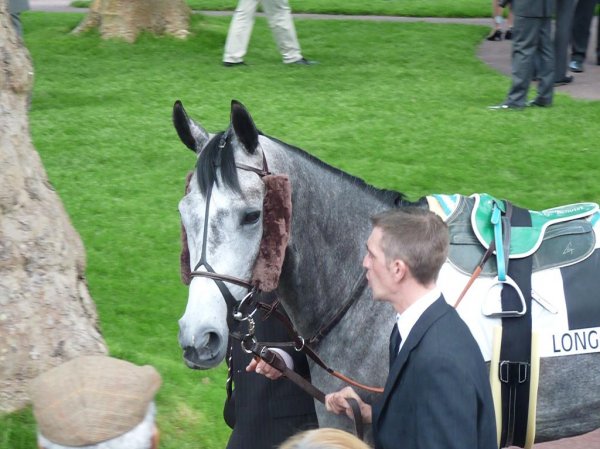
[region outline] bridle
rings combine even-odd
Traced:
[[[320,326],[314,336],[306,340],[297,333],[288,317],[277,310],[275,306],[258,303],[253,299],[261,291],[252,281],[226,274],[217,273],[207,260],[207,249],[210,203],[214,182],[207,187],[201,254],[198,262],[190,273],[191,277],[202,277],[211,279],[215,282],[227,305],[227,320],[231,337],[240,341],[242,349],[247,353],[260,357],[281,371],[290,379],[318,400],[324,402],[324,394],[305,379],[281,363],[267,347],[293,346],[296,351],[304,353],[330,374],[350,384],[371,392],[381,393],[382,389],[363,385],[331,369],[311,348],[311,344],[316,344],[329,333],[361,295],[367,283],[364,272],[356,283],[349,298],[325,325]],[[267,318],[272,315],[279,319],[288,330],[292,341],[284,343],[257,342],[254,334],[255,326],[253,316],[258,309],[265,311]],[[262,152],[263,166],[259,168],[236,162],[234,166],[238,169],[255,173],[262,179],[270,174],[264,151]],[[248,292],[239,303],[228,288],[226,282],[247,288]],[[218,145],[220,150],[224,150],[232,130],[231,125],[221,137]],[[356,432],[362,439],[362,420],[355,420]],[[351,402],[355,417],[360,415],[357,402]],[[246,321],[247,333],[239,332],[240,324]],[[228,378],[228,396],[231,388],[230,379]],[[205,270],[199,271],[202,266]]]
[[[214,182],[210,184],[206,193],[206,201],[203,230],[202,245],[202,252],[199,260],[190,274],[192,278],[195,277],[205,277],[213,280],[219,289],[227,305],[228,310],[227,319],[228,324],[231,324],[238,303],[225,283],[229,283],[248,288],[248,293],[242,302],[253,297],[258,291],[249,279],[247,280],[226,274],[217,273],[208,262],[206,253],[208,234],[210,203]],[[261,178],[270,174],[265,156],[263,151],[263,165],[262,169],[235,162],[235,165],[238,169],[255,173]],[[219,149],[223,150],[232,131],[230,126],[225,133],[221,136],[219,143]],[[206,271],[199,271],[199,267],[204,267]]]

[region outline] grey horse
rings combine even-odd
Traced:
[[[411,203],[400,193],[374,188],[363,181],[328,165],[302,150],[259,132],[247,110],[239,103],[233,100],[229,127],[226,132],[211,134],[189,117],[180,102],[176,102],[173,115],[175,127],[183,143],[197,154],[197,165],[190,181],[188,192],[180,202],[179,210],[186,233],[189,253],[189,270],[208,270],[250,282],[263,233],[261,216],[266,188],[260,173],[267,163],[269,172],[288,175],[292,188],[292,214],[291,231],[276,292],[300,335],[310,337],[333,318],[352,297],[356,299],[333,328],[313,348],[329,366],[363,384],[383,386],[387,375],[389,334],[396,315],[388,304],[373,301],[367,288],[362,288],[364,247],[371,229],[370,216],[384,209],[408,205],[420,207],[430,207],[429,197]],[[537,404],[536,443],[585,433],[600,427],[600,354],[594,350],[582,353],[541,358]],[[188,368],[207,369],[217,366],[224,359],[228,338],[228,306],[225,294],[239,303],[249,290],[242,284],[221,281],[221,287],[212,277],[198,276],[191,281],[186,311],[180,320],[179,342]],[[490,361],[493,329],[501,320],[481,314],[480,297],[490,288],[491,278],[481,276],[457,308],[477,339],[486,360]],[[554,289],[547,280],[556,277],[556,269],[548,269],[534,275],[532,286],[546,300],[532,303],[533,327],[540,332],[552,332],[562,313],[547,304],[560,304],[560,300],[551,298]],[[448,262],[441,271],[439,284],[447,299],[456,298],[469,277]],[[346,385],[317,366],[311,365],[312,383],[325,392],[335,391]],[[333,415],[317,404],[320,425],[349,429],[353,426],[347,418]],[[360,392],[368,403],[376,400],[375,393]],[[600,303],[599,292],[594,291],[595,303]],[[594,347],[593,338],[588,334],[589,346]]]

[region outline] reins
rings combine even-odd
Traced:
[[[303,353],[329,374],[351,385],[369,392],[382,394],[383,388],[368,386],[340,373],[328,366],[318,354],[313,350],[312,346],[326,336],[335,326],[360,296],[367,284],[364,271],[353,289],[349,298],[338,312],[324,325],[320,327],[313,337],[306,339],[299,334],[289,318],[278,310],[279,300],[275,299],[271,305],[261,301],[254,303],[253,296],[259,292],[255,290],[247,295],[239,304],[234,313],[235,320],[239,322],[248,321],[248,332],[244,334],[238,331],[230,331],[230,336],[241,342],[243,351],[261,356],[255,347],[292,347],[295,351]],[[273,317],[280,321],[286,329],[292,341],[285,342],[258,342],[255,337],[253,316],[256,310],[261,310],[265,315],[265,320]],[[247,307],[253,309],[248,312],[244,311]]]
[[[288,367],[284,361],[274,352],[268,349],[278,347],[293,347],[297,352],[302,352],[330,374],[349,384],[374,393],[382,393],[383,389],[366,386],[347,377],[328,367],[316,353],[296,331],[288,317],[277,309],[279,302],[278,298],[271,305],[260,301],[253,304],[254,309],[247,314],[242,313],[239,309],[246,305],[252,304],[252,297],[259,292],[255,290],[247,295],[241,302],[233,317],[239,323],[248,322],[248,333],[244,334],[237,331],[230,331],[230,336],[240,341],[241,348],[245,352],[263,360],[268,364],[278,370],[287,378],[315,399],[324,404],[326,394],[316,387],[309,381]],[[253,317],[257,310],[261,310],[265,314],[264,321],[274,316],[285,326],[293,341],[287,342],[258,342],[254,336],[255,324]],[[354,398],[347,398],[347,402],[351,407],[356,436],[362,440],[364,435],[364,428],[359,404]],[[336,313],[333,319],[339,321],[343,314]],[[330,321],[327,326],[329,330],[333,328]],[[227,378],[229,386],[231,378]],[[346,310],[350,307],[345,305]]]
[[[283,343],[271,342],[260,342],[263,344],[273,347],[293,347],[297,352],[302,352],[311,359],[319,366],[331,375],[351,385],[369,392],[380,394],[384,391],[382,388],[365,385],[349,377],[342,374],[328,366],[318,354],[312,349],[312,345],[318,342],[326,336],[341,320],[345,314],[360,296],[367,284],[365,272],[364,271],[355,286],[349,298],[336,314],[322,326],[318,330],[312,337],[306,339],[297,332],[289,318],[278,310],[279,301],[275,300],[273,304],[269,304],[262,302],[258,302],[256,306],[260,310],[266,313],[266,317],[274,316],[285,326],[292,341]]]

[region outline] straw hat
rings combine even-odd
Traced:
[[[146,414],[149,406],[161,384],[161,378],[156,369],[150,366],[138,366],[126,361],[104,356],[84,356],[69,361],[42,374],[32,381],[30,388],[34,413],[40,433],[49,440],[55,443],[67,446],[81,446],[94,444],[117,437],[131,430],[141,422]]]

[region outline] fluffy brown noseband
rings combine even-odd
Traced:
[[[269,292],[277,289],[291,228],[292,203],[291,198],[291,185],[287,175],[267,175],[262,177],[265,187],[265,196],[263,202],[263,233],[257,258],[254,265],[251,282],[261,291]],[[182,223],[182,250],[180,258],[181,266],[181,279],[184,284],[189,285],[191,281],[190,258],[185,228]],[[186,178],[186,185],[185,192],[189,193],[189,183],[193,173],[189,173]]]

